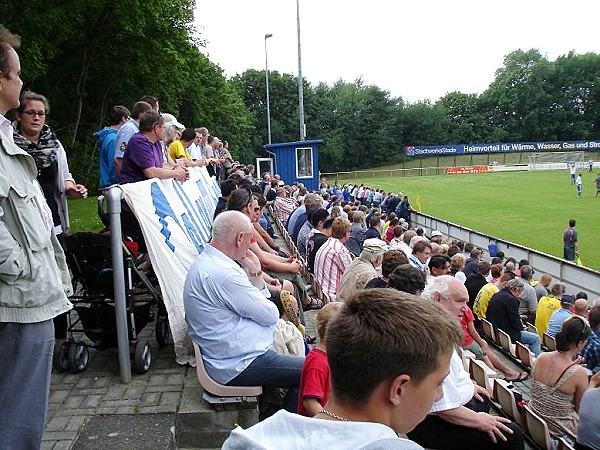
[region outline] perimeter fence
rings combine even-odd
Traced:
[[[559,281],[566,284],[568,294],[574,294],[580,291],[587,292],[590,305],[600,296],[600,271],[581,266],[549,254],[467,228],[460,225],[425,214],[413,212],[410,224],[414,227],[420,227],[424,229],[427,235],[436,230],[451,238],[473,243],[477,247],[486,250],[485,259],[490,260],[489,247],[491,243],[499,251],[503,251],[506,257],[512,257],[517,260],[526,259],[536,272],[535,279],[539,279],[542,273],[547,273],[551,275],[554,283]]]

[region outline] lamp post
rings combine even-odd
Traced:
[[[265,34],[264,38],[265,40],[265,70],[266,92],[266,100],[267,120],[268,144],[272,144],[271,133],[270,107],[269,88],[269,81],[268,62],[267,39],[273,36],[272,34]]]
[[[296,0],[297,8],[297,28],[298,50],[298,82],[299,104],[299,118],[300,140],[301,141],[305,140],[306,133],[305,130],[304,116],[303,95],[303,81],[301,63],[301,49],[300,26],[300,21],[299,0]]]

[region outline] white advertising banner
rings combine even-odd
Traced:
[[[195,359],[194,352],[187,334],[183,303],[183,288],[188,269],[202,251],[210,236],[213,215],[220,192],[217,181],[209,176],[205,167],[190,169],[190,179],[183,183],[173,179],[162,180],[152,179],[130,184],[121,185],[125,199],[140,223],[154,272],[158,278],[167,312],[174,343],[176,359],[179,364],[193,363]]]

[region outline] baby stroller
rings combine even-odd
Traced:
[[[111,246],[110,234],[79,232],[65,238],[65,254],[72,276],[72,282],[76,293],[70,299],[77,314],[68,314],[68,339],[64,342],[56,345],[54,353],[54,366],[57,371],[62,372],[70,368],[75,373],[81,372],[87,367],[89,360],[89,346],[100,349],[117,347],[117,339]],[[152,359],[150,344],[145,340],[138,340],[138,334],[155,315],[156,319],[156,338],[159,346],[164,347],[169,341],[169,328],[166,311],[159,291],[155,289],[145,272],[141,269],[129,247],[123,244],[125,276],[127,317],[130,351],[133,361],[133,367],[140,374],[146,373],[150,367]],[[93,346],[75,338],[75,333],[82,333],[93,342]]]

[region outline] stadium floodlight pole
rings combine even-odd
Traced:
[[[266,92],[266,100],[267,122],[268,140],[268,144],[272,144],[271,133],[271,128],[270,109],[269,86],[269,81],[268,60],[267,43],[267,39],[273,36],[272,34],[265,34],[264,38],[265,52],[265,70]]]
[[[300,25],[300,21],[299,0],[296,0],[297,8],[297,27],[298,49],[298,83],[299,105],[299,118],[300,140],[301,141],[305,140],[306,132],[304,120],[303,92],[303,82],[301,62],[301,44]]]

